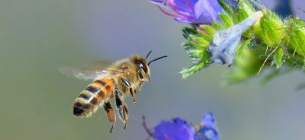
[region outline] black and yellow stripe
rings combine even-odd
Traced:
[[[73,112],[75,116],[88,116],[95,112],[100,104],[104,102],[101,102],[107,99],[108,100],[111,95],[110,94],[112,93],[114,85],[113,79],[100,79],[93,81],[93,83],[92,83],[86,87],[86,89],[82,91],[78,97],[76,99],[73,106]]]

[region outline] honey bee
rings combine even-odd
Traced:
[[[147,63],[146,59],[147,59],[151,52],[151,50],[145,58],[139,55],[134,55],[127,59],[123,59],[118,61],[114,63],[104,70],[84,71],[75,69],[63,68],[59,69],[65,73],[70,73],[72,72],[75,77],[82,79],[93,79],[93,82],[88,85],[79,95],[76,99],[73,105],[73,114],[76,116],[84,116],[86,117],[91,116],[92,113],[96,112],[101,105],[107,113],[108,120],[111,123],[110,134],[115,126],[116,118],[115,112],[110,103],[110,99],[114,98],[115,104],[119,118],[124,124],[124,130],[126,130],[128,119],[128,108],[124,101],[124,97],[130,93],[132,97],[134,106],[136,103],[136,99],[135,95],[138,91],[140,93],[144,82],[148,82],[150,79],[150,72],[149,65],[153,62],[160,59],[167,57],[168,56],[163,56],[156,58],[152,60]]]

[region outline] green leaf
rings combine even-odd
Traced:
[[[304,28],[300,28],[298,27],[297,29],[292,31],[292,34],[295,35],[296,38],[295,38],[297,42],[298,45],[296,47],[300,54],[301,53],[304,57],[305,53],[305,39],[304,41],[305,37],[305,32]]]
[[[251,39],[247,39],[249,40],[244,41],[242,45],[239,47],[238,48],[236,53],[236,57],[241,57],[241,56],[243,52],[243,51],[251,41]]]
[[[243,15],[247,15],[247,16],[243,18],[247,18],[250,14],[251,16],[255,11],[256,13],[256,11],[253,6],[252,6],[248,0],[239,0],[239,7],[240,11],[244,11],[240,13],[243,13]]]
[[[278,69],[281,67],[282,63],[283,53],[284,55],[283,50],[283,49],[279,47],[278,49],[277,47],[277,51],[276,49],[273,60],[275,62],[277,70]]]
[[[188,27],[184,27],[182,30],[184,38],[186,38],[187,39],[189,35],[193,35],[197,34],[197,31],[192,28]]]
[[[198,33],[204,40],[211,41],[213,36],[209,34],[202,31],[198,31]]]
[[[218,2],[221,6],[223,10],[231,15],[234,15],[234,9],[233,11],[232,7],[222,0],[218,0]]]
[[[201,27],[207,32],[211,35],[213,35],[216,31],[214,28],[208,25],[202,25]]]
[[[213,22],[211,23],[213,27],[217,30],[221,30],[226,29],[222,24],[215,22]]]
[[[261,61],[262,62],[258,57],[259,54],[255,52],[248,47],[241,47],[238,49],[242,49],[242,53],[238,56],[235,57],[235,62],[232,66],[230,71],[226,74],[227,80],[225,84],[226,85],[241,82],[256,75],[261,65]]]
[[[272,47],[276,47],[284,38],[285,34],[284,25],[282,21],[276,15],[270,11],[267,11],[264,16],[260,21],[260,25],[261,29],[257,34],[264,42],[267,46]]]
[[[234,24],[233,20],[227,15],[225,14],[220,13],[219,15],[222,20],[224,23],[226,28],[233,26]]]
[[[205,47],[209,46],[209,41],[208,41],[201,37],[195,36],[190,36],[190,38],[194,41],[196,42],[193,42],[199,44],[194,47],[207,48]]]
[[[202,49],[204,50],[190,51],[195,55],[199,55],[197,56],[196,57],[200,56],[199,57],[199,59],[197,58],[194,60],[193,58],[193,63],[190,67],[186,68],[183,69],[180,73],[181,73],[183,78],[185,78],[191,75],[205,67],[209,65],[210,63],[210,55],[206,49]],[[200,51],[202,52],[197,52]],[[190,56],[193,57],[194,57],[194,56]]]

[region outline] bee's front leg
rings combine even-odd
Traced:
[[[126,79],[125,78],[121,78],[122,83],[124,83],[125,87],[126,85],[128,89],[129,87],[130,94],[132,95],[133,101],[134,106],[136,103],[135,91],[131,86],[130,82]]]
[[[144,82],[142,80],[138,87],[139,94],[140,92],[141,94],[141,92],[143,85]]]
[[[106,112],[107,112],[107,116],[109,121],[112,125],[111,130],[110,128],[110,133],[112,133],[112,131],[115,125],[116,119],[115,114],[113,108],[112,108],[110,103],[108,101],[106,102],[105,102],[103,106]]]
[[[119,89],[115,89],[115,98],[116,104],[118,111],[118,113],[119,117],[124,124],[124,130],[126,130],[128,119],[128,110],[127,105],[123,102],[121,98],[122,94],[119,94],[121,93],[117,90]]]
[[[136,97],[135,96],[136,90],[135,90],[132,88],[129,89],[133,99],[133,105],[137,104],[136,103]]]

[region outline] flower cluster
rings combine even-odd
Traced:
[[[157,140],[219,140],[219,136],[218,131],[216,127],[214,118],[212,114],[208,113],[203,116],[200,126],[193,126],[184,120],[180,118],[176,118],[171,121],[163,121],[154,128],[154,132],[150,132],[146,126],[145,121],[144,119],[143,125],[145,129],[151,137]]]
[[[266,76],[265,82],[276,76],[291,71],[291,69],[296,69],[303,70],[305,66],[305,22],[298,18],[288,17],[284,20],[271,11],[255,0],[166,0],[150,0],[159,6],[161,11],[167,15],[173,17],[180,22],[192,23],[192,27],[185,27],[183,30],[183,36],[188,40],[182,45],[191,58],[192,62],[191,66],[182,70],[183,79],[191,75],[215,62],[216,63],[232,65],[232,69],[227,73],[228,79],[227,84],[239,82],[259,74],[266,68],[271,68],[270,74]],[[172,13],[165,11],[167,7]]]

